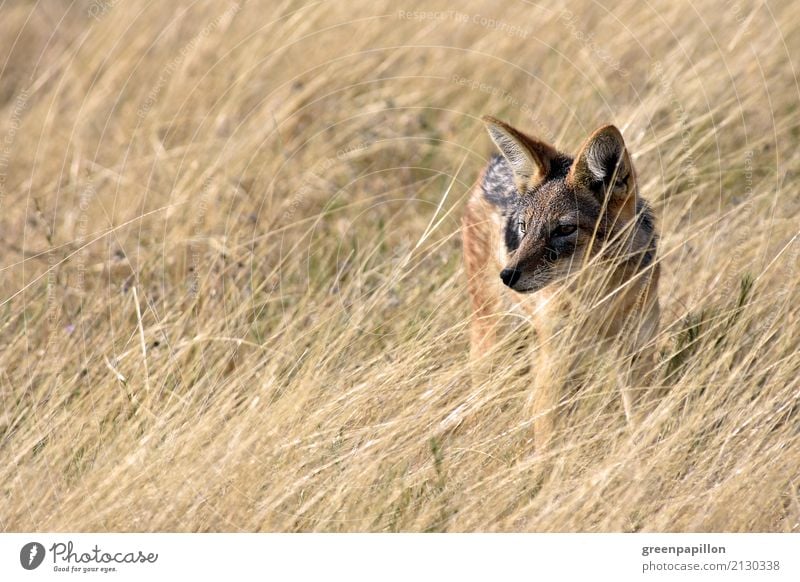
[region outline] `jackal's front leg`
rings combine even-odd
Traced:
[[[556,425],[556,414],[560,399],[561,383],[557,373],[559,367],[554,359],[558,356],[549,344],[540,344],[533,357],[533,387],[527,403],[527,415],[532,421],[534,446],[539,451],[547,449],[552,441]]]
[[[630,355],[629,374],[623,394],[623,402],[628,422],[633,425],[637,424],[638,418],[642,413],[646,412],[650,405],[654,403],[664,395],[664,391],[653,384],[657,383],[657,362],[655,340],[659,324],[660,312],[658,300],[654,299],[643,311],[640,318],[635,321],[637,325],[629,337],[635,338],[633,346],[628,346],[628,351]]]
[[[485,360],[485,356],[490,352],[496,341],[496,330],[501,300],[498,287],[499,272],[492,263],[493,242],[492,225],[487,216],[487,208],[478,191],[469,202],[462,223],[462,236],[463,250],[468,289],[472,310],[470,322],[470,359],[473,364]]]
[[[496,343],[497,331],[497,302],[494,298],[489,296],[482,290],[477,290],[472,294],[472,311],[470,323],[470,358],[472,362],[478,362],[487,356]]]

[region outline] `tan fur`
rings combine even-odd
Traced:
[[[520,313],[532,323],[537,341],[533,368],[533,384],[528,402],[537,446],[546,446],[552,438],[559,404],[568,388],[563,381],[568,372],[569,359],[559,348],[558,334],[570,317],[579,312],[588,297],[605,299],[580,322],[584,329],[610,350],[615,345],[631,355],[630,371],[624,374],[622,396],[626,416],[632,421],[636,406],[635,389],[645,382],[652,362],[653,340],[658,328],[659,308],[657,293],[660,266],[655,261],[644,269],[613,257],[622,247],[646,244],[643,233],[631,228],[636,218],[636,195],[635,175],[628,153],[625,148],[617,172],[628,172],[615,188],[624,193],[617,197],[609,196],[604,207],[604,218],[611,221],[620,234],[605,245],[591,239],[591,229],[578,232],[582,252],[575,251],[570,261],[569,275],[530,293],[520,293],[503,284],[498,276],[502,270],[541,261],[534,246],[540,242],[523,240],[518,250],[509,253],[503,237],[507,217],[502,208],[488,201],[483,186],[487,170],[483,171],[469,198],[462,220],[463,249],[472,308],[471,331],[471,360],[476,367],[487,363],[487,355],[495,343],[501,315],[512,310]],[[587,186],[595,156],[604,154],[605,141],[622,140],[617,129],[608,126],[595,132],[582,147],[560,189],[547,188],[546,171],[537,177],[542,185],[535,194],[530,212],[536,213],[547,207],[559,208],[559,197],[565,197],[565,187],[578,191]],[[514,175],[523,196],[530,173],[536,175],[535,168]],[[494,140],[500,131],[513,129],[489,117],[490,131]],[[608,254],[611,267],[595,265]],[[532,139],[514,129],[514,140]],[[581,292],[593,285],[597,288],[590,294]],[[565,271],[566,267],[557,264],[554,270]],[[540,150],[532,154],[535,162]]]

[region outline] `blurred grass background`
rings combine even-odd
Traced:
[[[796,2],[569,2],[562,5],[474,0],[453,8],[437,2],[96,2],[6,2],[0,9],[0,521],[1,530],[93,531],[800,531],[800,359],[798,266],[800,90],[792,57],[800,48],[800,12]],[[606,402],[614,382],[613,362],[599,371],[585,403],[563,428],[553,451],[535,451],[523,407],[530,381],[523,361],[509,345],[499,349],[505,365],[486,382],[471,384],[467,367],[468,306],[458,230],[464,200],[492,149],[479,117],[494,114],[571,152],[599,124],[617,123],[633,154],[643,195],[654,205],[661,233],[662,314],[657,382],[669,393],[635,431]]]

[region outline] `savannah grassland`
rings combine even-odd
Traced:
[[[563,4],[476,1],[451,6],[378,2],[15,2],[0,7],[0,529],[74,531],[800,531],[800,96],[795,59],[800,53],[800,6],[795,2],[574,2]],[[628,425],[620,411],[617,362],[601,362],[581,391],[551,450],[536,450],[524,406],[531,383],[526,358],[510,340],[498,347],[496,374],[472,383],[467,362],[469,313],[458,226],[465,198],[492,149],[479,117],[497,115],[571,152],[592,129],[607,122],[619,125],[634,156],[642,194],[653,204],[660,231],[662,325],[654,385],[667,393],[639,424]]]

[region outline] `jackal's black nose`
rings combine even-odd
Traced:
[[[522,271],[515,269],[503,269],[500,274],[501,279],[506,286],[511,287],[519,280],[522,274]]]

